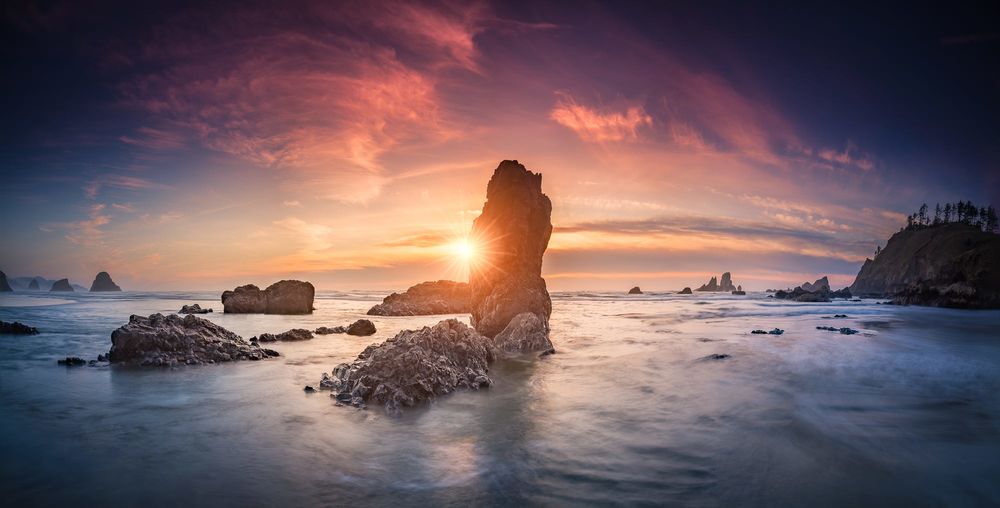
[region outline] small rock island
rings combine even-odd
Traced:
[[[56,281],[55,282],[50,290],[52,292],[73,292],[74,290],[70,283],[69,283],[68,279],[64,278]]]
[[[724,272],[721,277],[721,282],[717,282],[716,277],[711,277],[708,283],[701,286],[694,291],[707,292],[731,292],[737,290],[736,286],[733,284],[731,274],[730,272]]]
[[[273,284],[262,290],[252,284],[241,286],[224,292],[220,298],[226,313],[291,314],[311,314],[313,310],[315,288],[311,283],[295,280],[283,280]]]
[[[108,272],[102,271],[97,274],[90,288],[90,292],[105,292],[122,291],[118,285],[114,283]]]

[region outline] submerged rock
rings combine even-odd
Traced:
[[[487,187],[487,200],[480,215],[475,219],[470,237],[481,246],[482,255],[470,267],[470,278],[472,323],[476,330],[491,338],[504,330],[514,317],[524,312],[532,312],[547,322],[551,312],[551,301],[541,274],[542,259],[552,232],[550,199],[541,191],[542,175],[530,172],[515,160],[504,160],[496,169]]]
[[[374,324],[369,319],[359,319],[347,327],[346,333],[350,335],[361,336],[367,336],[375,334],[377,330]]]
[[[119,291],[121,291],[121,288],[113,282],[108,272],[102,271],[97,274],[90,289],[90,292]]]
[[[778,328],[774,328],[773,330],[767,331],[760,329],[756,329],[749,332],[752,334],[763,334],[780,335],[784,333],[784,330]]]
[[[383,299],[382,303],[374,306],[367,311],[367,315],[394,316],[406,316],[448,314],[462,314],[470,312],[471,304],[470,300],[471,296],[469,283],[440,280],[420,283],[409,288],[403,293],[393,293]]]
[[[313,339],[313,334],[309,330],[303,329],[293,329],[277,334],[263,333],[258,336],[251,338],[251,342],[265,342],[288,341],[301,341]]]
[[[634,286],[636,287],[632,287],[628,292],[628,294],[644,294],[638,286]]]
[[[87,364],[86,361],[78,357],[66,357],[65,359],[61,359],[57,360],[57,365],[72,366],[82,366]]]
[[[233,290],[223,292],[221,299],[226,313],[300,314],[312,314],[315,290],[311,283],[294,280],[284,280],[275,283],[263,290],[252,284],[241,286]]]
[[[60,279],[55,282],[50,290],[50,291],[55,292],[71,292],[75,291],[69,282],[65,277],[64,279]]]
[[[897,304],[905,304],[976,309],[985,308],[1000,308],[1000,235],[984,232],[978,227],[958,222],[903,230],[893,235],[875,259],[866,259],[850,289],[852,294],[879,298],[890,297]]]
[[[817,326],[816,329],[820,330],[831,331],[835,331],[841,334],[850,335],[856,334],[861,332],[847,327],[836,328],[838,327],[824,326]]]
[[[39,333],[38,329],[18,322],[10,322],[0,321],[0,334],[15,335],[34,335]]]
[[[507,356],[514,356],[529,353],[540,353],[539,356],[556,353],[549,337],[549,330],[548,323],[536,314],[529,312],[525,312],[514,317],[510,322],[507,327],[493,338],[493,343],[500,352]]]
[[[243,360],[257,360],[278,356],[277,352],[250,344],[234,333],[205,319],[192,315],[185,316],[153,314],[147,317],[132,315],[128,323],[111,333],[112,345],[108,358],[111,363],[150,366],[170,366],[180,364],[192,364],[213,363]]]
[[[201,308],[198,303],[191,305],[183,305],[178,314],[204,314],[213,312],[213,308]]]
[[[488,375],[488,366],[496,357],[496,352],[490,340],[458,320],[450,319],[419,330],[405,330],[382,343],[369,346],[352,362],[338,365],[332,372],[332,377],[325,376],[320,386],[334,391],[334,398],[343,403],[359,405],[365,402],[380,404],[392,411],[461,389],[476,389],[490,386],[492,382]]]
[[[698,360],[702,361],[722,360],[731,358],[731,355],[727,354],[719,354],[711,354],[703,357]]]
[[[4,272],[0,271],[0,292],[12,292],[13,290],[10,285]]]
[[[318,335],[337,334],[345,333],[347,329],[343,326],[338,326],[330,328],[325,326],[316,328],[313,333]]]
[[[693,294],[693,293],[690,287],[686,287],[682,289],[678,294],[689,295]]]

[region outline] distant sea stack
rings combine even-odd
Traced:
[[[34,291],[40,290],[40,287],[37,279],[32,279],[29,283],[28,288],[26,289]]]
[[[471,237],[482,246],[484,258],[470,266],[471,310],[473,327],[482,334],[492,338],[505,329],[514,317],[524,312],[535,313],[547,325],[551,310],[551,300],[541,273],[542,259],[552,232],[551,217],[552,206],[549,198],[541,192],[542,175],[531,172],[515,160],[504,160],[496,169],[487,186],[487,200],[480,215],[474,220]]]
[[[1000,308],[1000,235],[983,231],[978,227],[960,223],[947,223],[903,230],[893,235],[875,258],[866,260],[850,289],[854,295],[893,298],[893,303],[975,309],[984,308]]]
[[[628,294],[633,295],[639,294],[643,294],[643,293],[640,288],[641,287],[636,286],[631,288],[628,292]]]
[[[0,292],[9,292],[14,291],[9,284],[6,276],[4,272],[0,271]]]
[[[110,276],[107,272],[102,271],[97,274],[89,291],[92,292],[122,291],[120,287],[114,283]]]
[[[74,290],[67,279],[63,278],[56,281],[53,285],[50,291],[55,292],[73,292]]]
[[[830,291],[830,286],[827,275],[821,278],[812,283],[807,282],[803,283],[800,287],[805,291],[811,292],[824,291]]]
[[[682,289],[678,294],[686,295],[690,295],[693,294],[693,293],[690,287],[686,287]]]
[[[312,314],[315,290],[311,283],[295,280],[282,280],[271,285],[263,290],[252,284],[241,286],[231,291],[225,291],[221,298],[225,313],[297,314]]]
[[[696,291],[711,292],[728,292],[735,291],[737,288],[733,284],[731,274],[730,272],[724,272],[721,277],[721,282],[717,282],[716,277],[712,277],[708,283],[699,287]]]
[[[367,315],[396,316],[408,316],[446,314],[463,314],[470,313],[471,299],[470,287],[468,283],[445,280],[439,280],[420,283],[407,289],[404,293],[393,293],[383,299],[383,302],[372,307],[367,311]]]

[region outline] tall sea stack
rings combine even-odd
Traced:
[[[0,271],[0,292],[8,292],[13,291],[7,280],[6,276],[4,272]]]
[[[487,200],[480,215],[474,220],[471,237],[479,246],[480,256],[470,268],[470,276],[472,324],[478,332],[489,337],[494,337],[506,328],[514,317],[525,312],[535,314],[546,326],[551,312],[551,301],[541,274],[542,259],[552,232],[550,199],[541,191],[542,175],[530,172],[515,160],[504,160],[496,169],[487,187]]]
[[[114,283],[110,276],[107,272],[102,271],[97,274],[90,289],[90,292],[118,291],[122,291],[120,287]]]
[[[53,285],[50,291],[55,292],[73,292],[74,290],[67,279],[63,278],[56,281]]]

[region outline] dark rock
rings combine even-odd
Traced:
[[[249,344],[239,336],[205,319],[192,315],[185,316],[154,314],[147,317],[132,315],[128,323],[114,331],[111,336],[112,346],[108,356],[110,362],[133,365],[154,366],[171,366],[181,364],[215,363],[242,360],[258,360],[279,355],[276,351]]]
[[[811,292],[826,291],[830,291],[830,285],[827,276],[824,276],[812,283],[806,282],[800,286],[804,291]]]
[[[73,292],[74,290],[67,279],[64,278],[56,281],[53,285],[50,291],[55,292]]]
[[[817,326],[816,328],[817,330],[834,331],[838,331],[838,328],[829,326]]]
[[[208,308],[201,308],[198,303],[191,305],[183,305],[178,314],[201,314],[212,313],[214,309]]]
[[[496,351],[490,339],[457,320],[449,319],[419,330],[406,330],[380,344],[369,345],[352,363],[339,364],[332,372],[332,377],[325,378],[321,385],[329,386],[335,392],[331,395],[342,403],[361,404],[365,402],[381,404],[392,411],[461,389],[476,389],[493,384],[488,375],[488,365],[496,359]]]
[[[482,334],[492,337],[503,331],[514,317],[524,312],[534,313],[547,322],[551,312],[551,301],[541,274],[542,259],[552,232],[550,199],[541,191],[541,174],[532,173],[516,161],[504,160],[496,169],[487,187],[487,200],[480,215],[475,219],[470,237],[481,247],[482,255],[470,267],[471,310],[473,327]]]
[[[312,314],[315,289],[311,283],[294,280],[282,280],[263,290],[251,284],[238,287],[234,290],[224,292],[221,297],[225,313],[301,314]]]
[[[29,290],[35,291],[40,290],[40,288],[39,283],[37,279],[32,279],[29,283],[28,287],[26,288]]]
[[[369,319],[359,319],[347,327],[346,333],[350,335],[361,336],[367,336],[375,334],[377,330],[374,324]]]
[[[703,291],[712,292],[719,291],[719,286],[716,277],[713,276],[708,283],[703,285],[696,289],[696,291]]]
[[[784,333],[784,330],[777,328],[775,328],[767,332],[768,334],[775,335],[780,335]]]
[[[895,304],[905,304],[975,309],[1000,308],[1000,236],[984,232],[978,227],[957,223],[947,224],[904,230],[892,236],[876,258],[866,260],[850,289],[853,295],[882,298],[890,296]]]
[[[684,294],[689,295],[693,294],[693,293],[690,287],[686,287],[682,289],[678,294]]]
[[[109,355],[103,354],[99,354],[97,358],[98,363],[99,362],[109,362]]]
[[[730,293],[734,295],[745,296],[746,294],[746,292],[741,290],[735,290]]]
[[[277,334],[263,333],[256,337],[251,338],[251,342],[265,342],[288,341],[301,341],[313,339],[313,334],[309,330],[303,329],[293,329]]]
[[[304,392],[309,393],[313,393],[317,391],[314,387],[307,385],[304,388]]]
[[[699,287],[696,291],[711,292],[729,292],[736,291],[737,287],[733,285],[731,274],[730,272],[724,272],[721,277],[721,282],[717,282],[716,278],[712,277],[708,283]]]
[[[549,330],[548,323],[536,314],[529,312],[525,312],[514,317],[505,329],[494,337],[493,342],[499,352],[509,356],[535,352],[554,353],[554,348],[549,339]]]
[[[631,288],[628,292],[628,294],[643,294],[643,293],[639,287],[638,286]]]
[[[848,315],[844,314],[835,314],[835,315],[831,317],[835,318],[848,318]]]
[[[67,357],[64,359],[57,360],[57,364],[67,366],[82,366],[87,364],[86,360],[76,357]]]
[[[90,289],[90,292],[118,291],[122,291],[120,287],[114,283],[108,272],[102,271],[97,274]]]
[[[346,328],[342,326],[337,326],[332,328],[323,326],[315,329],[313,333],[318,335],[337,334],[346,333]]]
[[[844,327],[839,329],[840,334],[851,335],[861,333],[857,330],[852,329],[850,328]]]
[[[706,356],[699,359],[699,360],[704,361],[718,360],[722,360],[731,358],[731,355],[727,354],[711,354]]]
[[[769,333],[765,330],[760,329],[756,329],[750,332],[752,334],[765,334]]]
[[[19,322],[8,322],[0,321],[0,334],[17,335],[34,335],[39,333],[38,329],[34,327],[28,326]]]
[[[10,285],[4,272],[0,271],[0,292],[9,292],[13,291]]]
[[[385,298],[382,303],[374,306],[368,310],[367,315],[396,316],[406,316],[448,314],[461,314],[470,313],[470,301],[471,295],[469,283],[440,280],[429,282],[424,282],[411,287],[403,293],[393,293]]]

